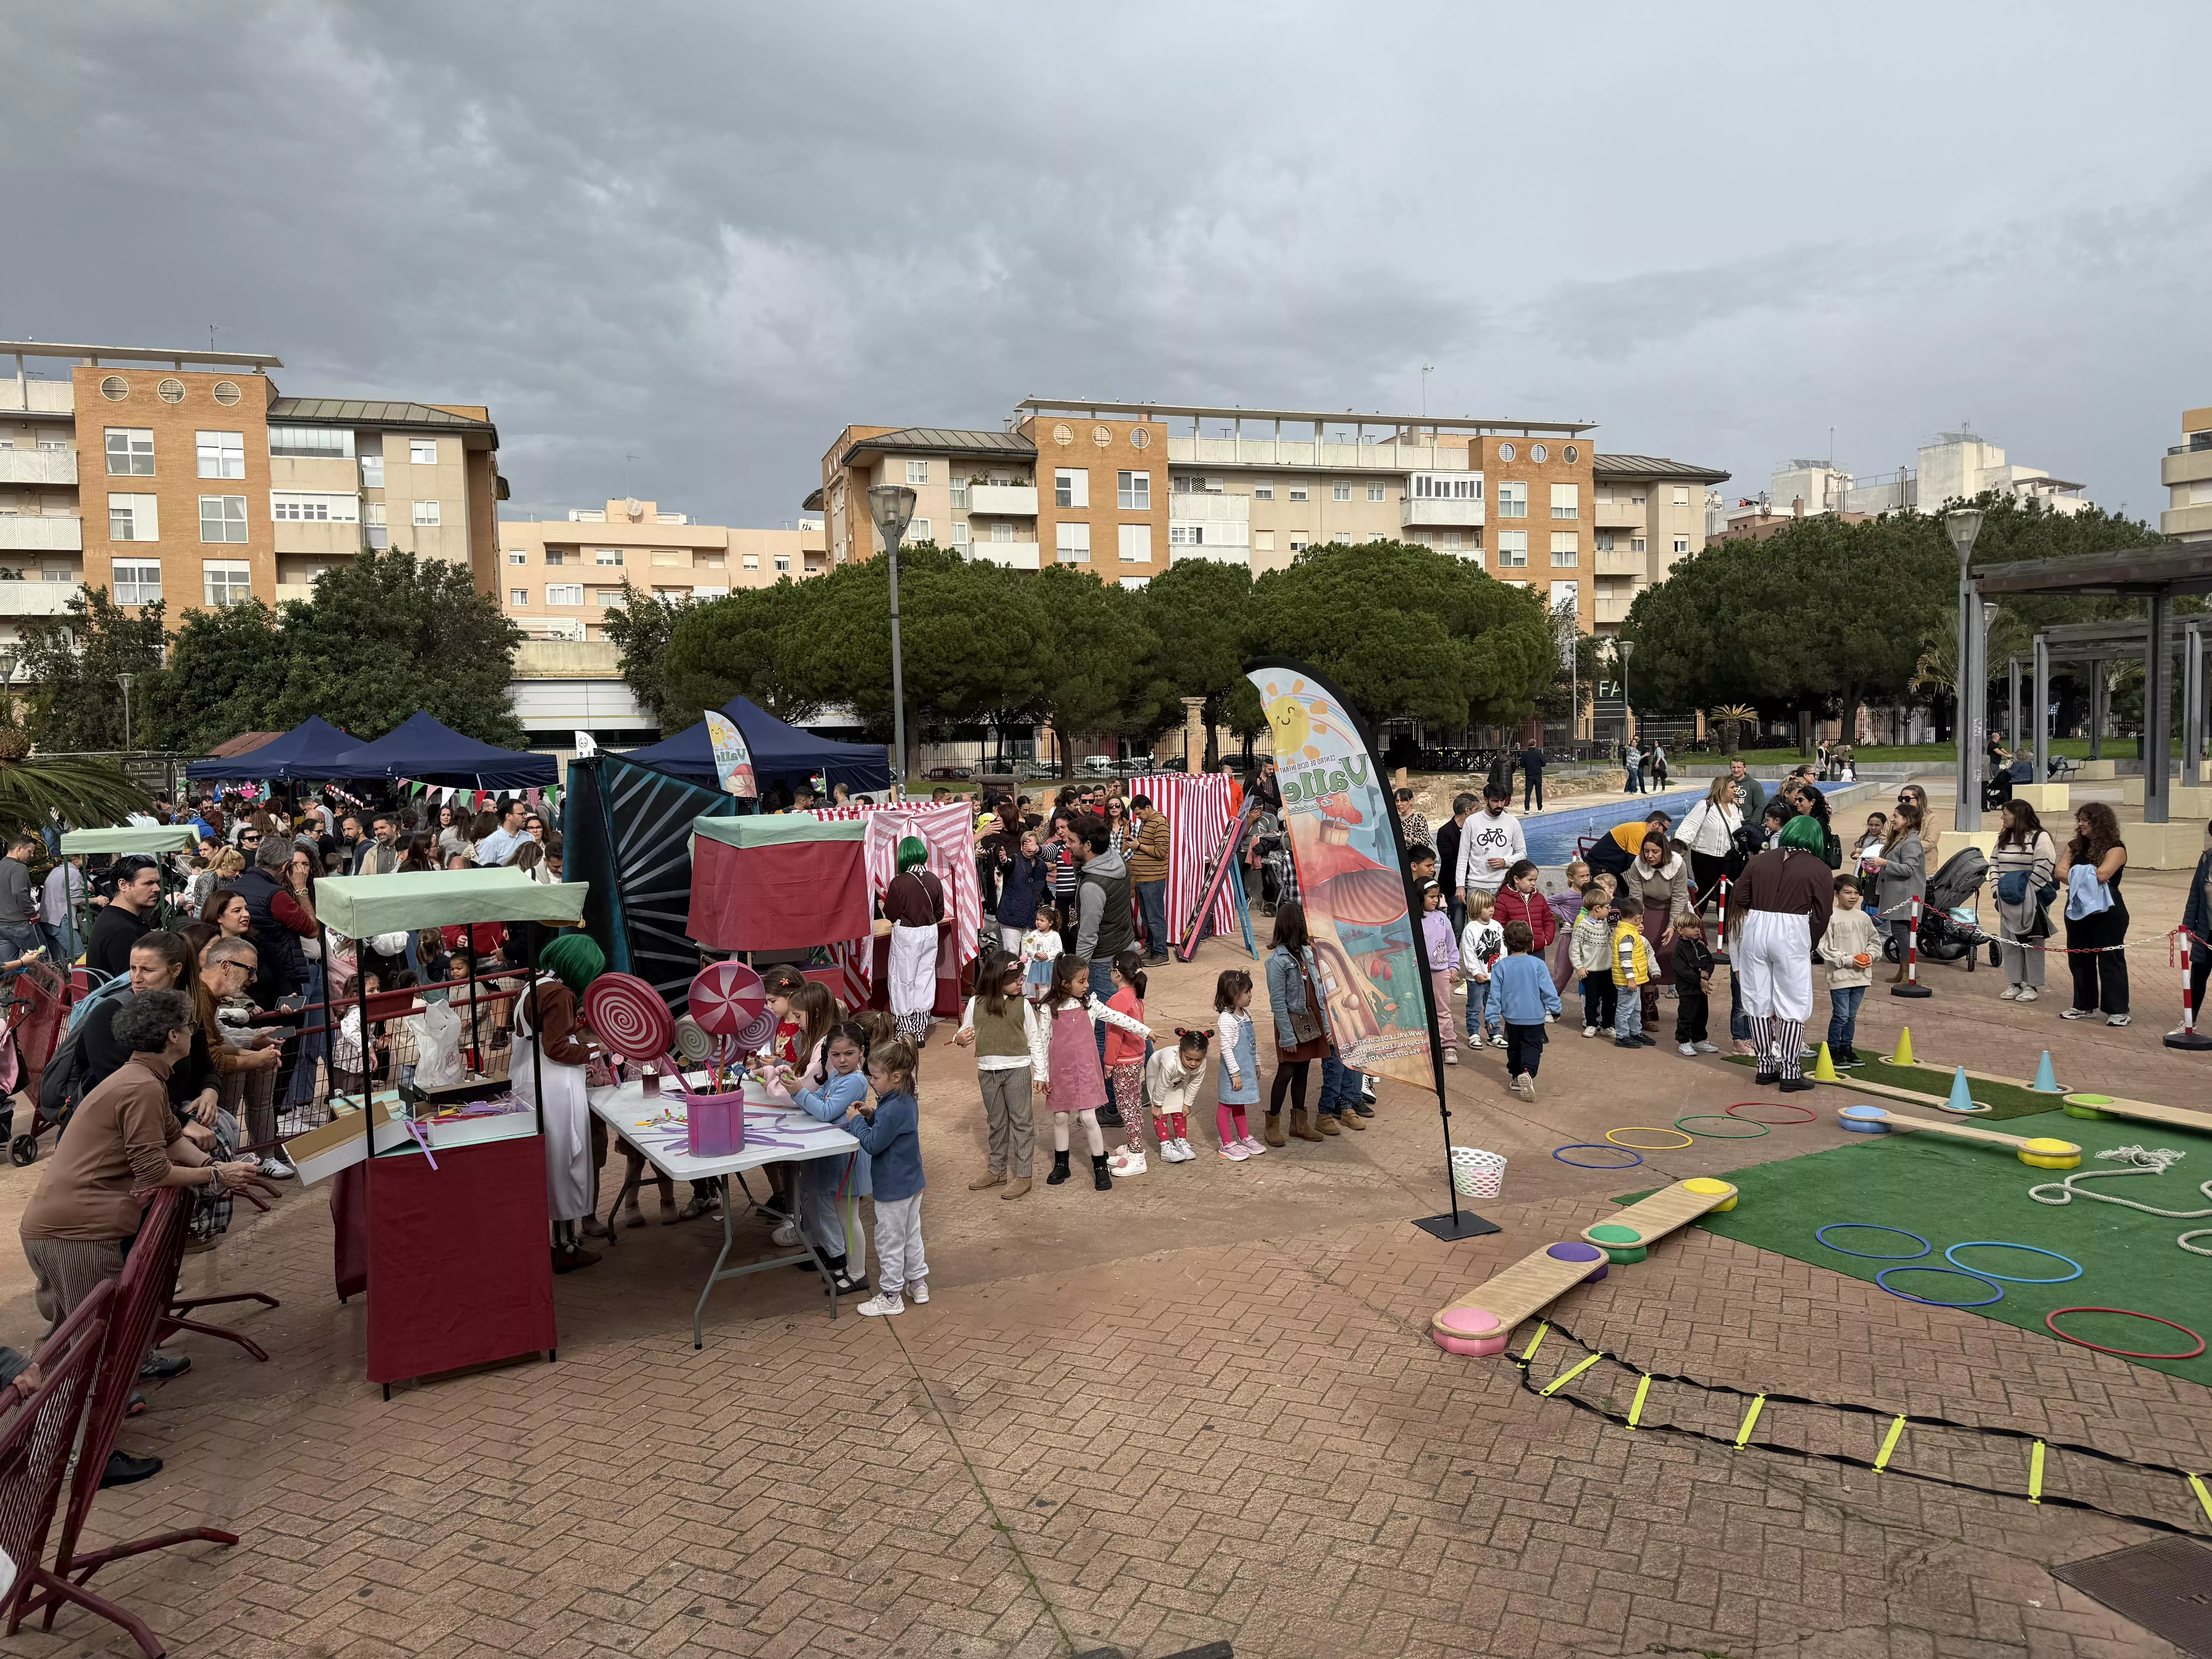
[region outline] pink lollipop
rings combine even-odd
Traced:
[[[765,1010],[736,1034],[734,1046],[740,1054],[756,1054],[767,1049],[775,1037],[778,1023],[773,1012]]]
[[[711,964],[696,975],[689,990],[688,1000],[690,1015],[702,1030],[716,1037],[735,1036],[763,1015],[767,1000],[764,985],[759,975],[749,966],[732,960]]]
[[[582,1003],[586,1020],[611,1051],[624,1059],[640,1061],[658,1060],[668,1053],[673,1038],[673,1022],[665,1002],[650,983],[628,973],[607,972],[596,978],[587,988]]]

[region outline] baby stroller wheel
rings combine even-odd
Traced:
[[[9,1146],[9,1160],[15,1167],[27,1167],[36,1161],[39,1151],[37,1138],[30,1133],[15,1137]]]
[[[1886,962],[1895,963],[1901,959],[1898,942],[1893,933],[1885,936],[1882,944],[1882,957]]]

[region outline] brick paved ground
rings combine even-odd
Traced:
[[[1502,1261],[1582,1226],[1626,1188],[1835,1144],[1826,1124],[1668,1158],[1626,1181],[1553,1163],[1550,1146],[1747,1097],[1740,1073],[1658,1050],[1632,1057],[1559,1026],[1534,1108],[1504,1095],[1495,1058],[1451,1074],[1455,1134],[1512,1158],[1500,1236],[1442,1246],[1407,1223],[1442,1206],[1440,1130],[1426,1097],[1389,1086],[1372,1129],[1233,1167],[1211,1156],[1097,1193],[1075,1183],[1011,1203],[963,1190],[982,1146],[972,1063],[938,1039],[924,1075],[932,1304],[893,1322],[828,1318],[801,1274],[775,1273],[720,1288],[702,1353],[689,1345],[689,1308],[720,1237],[700,1224],[633,1231],[599,1267],[559,1281],[562,1357],[412,1388],[386,1404],[362,1380],[362,1310],[334,1304],[322,1194],[295,1194],[186,1267],[195,1292],[256,1285],[285,1304],[246,1318],[272,1363],[190,1338],[195,1364],[124,1437],[169,1460],[161,1478],[102,1499],[97,1539],[210,1519],[246,1534],[235,1551],[195,1547],[126,1565],[102,1579],[188,1655],[474,1655],[1047,1656],[1109,1642],[1148,1656],[1222,1637],[1254,1656],[1720,1654],[1805,1659],[2110,1659],[2173,1650],[2051,1578],[2046,1568],[2148,1536],[2124,1522],[1777,1455],[1620,1431],[1560,1401],[1530,1398],[1506,1363],[1445,1356],[1425,1340],[1428,1314]],[[1650,1370],[2029,1430],[2184,1467],[2212,1468],[2212,1401],[2191,1384],[1695,1231],[1560,1305],[1573,1330]],[[1997,977],[1942,967],[1911,1017],[1923,1055],[2020,1072],[2049,1045],[2064,1073],[2158,1099],[2202,1098],[2193,1064],[2158,1047],[2155,1019],[2116,1032],[1996,1002]],[[2016,1481],[2012,1447],[1914,1431],[1907,1456],[1966,1480]],[[2052,1481],[2186,1522],[2183,1498],[2058,1462]],[[1224,946],[1155,985],[1154,1025],[1197,1019]],[[74,1613],[9,1652],[125,1654],[120,1638]],[[21,1344],[36,1327],[20,1256],[0,1260],[0,1336]],[[1761,1432],[1826,1450],[1853,1431],[1775,1408]],[[1672,1394],[1674,1415],[1724,1431],[1740,1407]],[[11,1226],[38,1171],[0,1170],[0,1224]],[[1904,1003],[1876,997],[1863,1046],[1886,1048]],[[1535,1365],[1547,1379],[1577,1352],[1553,1337]],[[1576,1391],[1603,1395],[1624,1373],[1601,1366]]]

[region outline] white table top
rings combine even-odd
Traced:
[[[663,1095],[648,1102],[638,1080],[589,1091],[590,1107],[619,1134],[638,1148],[659,1172],[673,1179],[696,1181],[747,1171],[771,1163],[808,1160],[859,1151],[859,1142],[845,1130],[822,1122],[794,1108],[778,1108],[757,1085],[747,1083],[744,1148],[737,1153],[716,1158],[697,1158],[690,1153],[682,1097],[673,1091],[673,1080],[663,1079]]]

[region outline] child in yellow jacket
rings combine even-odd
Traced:
[[[1650,949],[1642,934],[1640,915],[1625,915],[1613,927],[1609,945],[1613,981],[1616,988],[1629,994],[1618,996],[1614,1027],[1616,1046],[1626,1048],[1656,1045],[1656,1040],[1642,1032],[1641,996],[1636,990],[1653,978]]]

